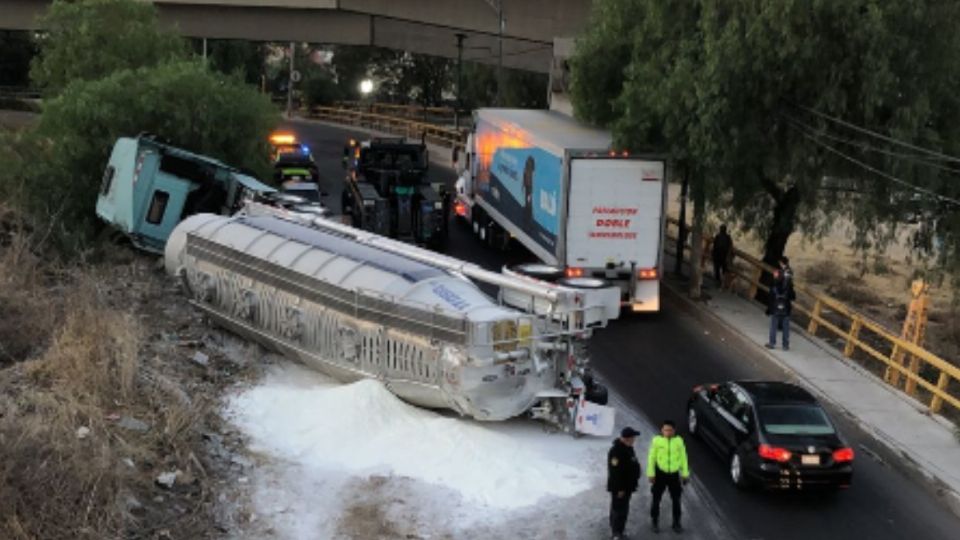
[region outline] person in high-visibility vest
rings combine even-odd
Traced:
[[[662,423],[661,434],[654,437],[649,448],[647,472],[648,480],[651,485],[652,500],[650,513],[654,532],[659,532],[659,521],[660,503],[665,490],[669,490],[672,502],[673,531],[681,532],[681,499],[682,485],[686,485],[689,480],[689,470],[686,450],[682,438],[677,435],[674,422],[668,419]]]

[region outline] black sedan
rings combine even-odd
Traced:
[[[783,489],[806,489],[818,487],[848,488],[852,480],[854,451],[848,447],[823,408],[807,390],[789,383],[744,381],[696,386],[688,403],[688,431],[702,438],[727,461],[731,481],[740,488],[755,485]]]

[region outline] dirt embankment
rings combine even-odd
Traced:
[[[94,265],[54,266],[31,249],[31,239],[6,212],[0,215],[0,355],[0,539],[217,538],[229,528],[232,517],[222,515],[221,485],[232,473],[229,435],[221,435],[221,422],[214,406],[221,389],[246,369],[224,354],[215,334],[206,329],[193,309],[180,297],[175,283],[166,278],[154,257],[141,256],[124,247],[111,250],[113,260]]]

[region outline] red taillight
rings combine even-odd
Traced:
[[[781,462],[788,462],[791,457],[791,452],[786,449],[765,444],[760,444],[758,451],[761,458]]]
[[[629,152],[626,150],[624,150],[621,154],[622,157],[629,157]]]
[[[833,460],[836,462],[849,462],[853,461],[854,457],[854,449],[847,447],[846,447],[835,450],[833,453]]]
[[[658,273],[656,268],[648,268],[646,269],[639,269],[637,273],[638,278],[642,280],[654,280],[658,278]]]
[[[704,389],[703,385],[697,385],[693,387],[693,393],[698,393]]]
[[[583,277],[585,271],[581,268],[573,267],[567,267],[565,271],[566,277],[570,278]]]
[[[466,215],[466,205],[461,201],[457,201],[454,206],[455,212],[458,216],[463,217]]]
[[[612,150],[610,151],[609,152],[609,156],[612,157],[616,157],[616,151]]]

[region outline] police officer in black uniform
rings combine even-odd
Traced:
[[[614,441],[608,455],[608,475],[607,490],[611,493],[610,522],[613,540],[622,539],[629,512],[629,504],[632,494],[637,488],[641,472],[641,466],[637,458],[633,447],[639,432],[630,427],[625,427],[621,432],[620,437]]]

